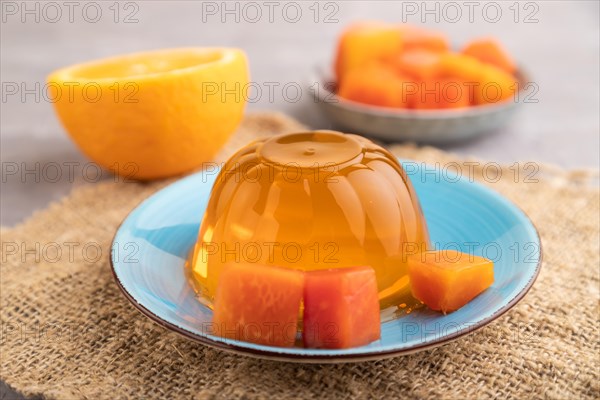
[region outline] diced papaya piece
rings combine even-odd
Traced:
[[[485,66],[483,64],[473,57],[461,54],[447,52],[441,55],[440,58],[439,72],[441,77],[452,79],[453,78],[461,79],[462,81],[475,83],[481,81],[482,76],[481,69]]]
[[[213,333],[218,336],[272,346],[288,347],[294,345],[297,329],[298,318],[303,292],[303,285],[304,277],[302,272],[288,269],[243,263],[224,265],[220,275],[214,302],[213,327]]]
[[[365,345],[380,338],[380,312],[376,279],[374,271],[371,267],[353,267],[339,269],[315,271],[306,273],[304,294],[303,331],[303,340],[305,347],[316,348],[347,348]]]
[[[440,76],[449,79],[460,79],[467,86],[473,104],[479,105],[482,104],[494,103],[505,100],[514,95],[514,91],[517,89],[516,80],[512,75],[492,65],[482,63],[473,57],[462,54],[444,53],[440,59]]]
[[[435,52],[444,52],[449,50],[449,46],[447,38],[442,34],[438,32],[407,24],[405,24],[400,26],[399,30],[401,34],[403,51],[414,50],[416,49],[421,50],[427,50]]]
[[[399,32],[396,26],[380,22],[364,22],[351,25],[345,30],[339,39],[335,64],[335,70],[338,83],[342,82],[347,74],[356,68],[364,66],[374,61],[384,61],[392,57],[400,52],[402,44]]]
[[[418,49],[414,50],[404,51],[393,59],[392,65],[401,73],[411,76],[419,80],[430,80],[435,78],[440,72],[440,54],[438,53],[427,50]]]
[[[392,67],[380,64],[369,64],[367,66],[355,69],[349,72],[345,78],[340,84],[338,90],[338,95],[343,98],[362,103],[378,106],[400,108],[407,108],[409,106],[404,95],[404,91],[406,87],[405,81],[410,81],[410,78],[403,77],[395,73]]]
[[[516,66],[515,63],[511,57],[496,40],[489,38],[484,38],[470,41],[462,51],[463,54],[471,56],[486,64],[490,64],[497,67],[510,74],[514,74],[516,70]]]
[[[411,289],[414,297],[426,304],[430,309],[446,313],[457,310],[462,307],[493,284],[494,280],[494,273],[493,262],[485,258],[452,250],[444,250],[442,251],[429,251],[409,257],[408,263],[411,282]]]
[[[475,104],[483,104],[494,103],[506,100],[512,97],[517,89],[516,80],[513,75],[510,74],[499,68],[489,65],[484,65],[480,71],[481,74],[478,87],[474,89]]]
[[[421,82],[417,99],[414,103],[414,109],[451,109],[462,108],[470,106],[471,102],[470,103],[469,87],[464,85],[464,83],[458,80],[454,80],[444,79],[446,80],[427,81]]]

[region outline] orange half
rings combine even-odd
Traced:
[[[68,133],[87,156],[102,166],[118,174],[141,180],[164,178],[188,172],[211,160],[228,139],[241,120],[245,107],[249,76],[246,56],[241,50],[229,48],[181,48],[131,54],[75,65],[55,71],[47,79],[56,112]]]

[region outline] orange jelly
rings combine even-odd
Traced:
[[[375,271],[381,308],[402,304],[417,305],[410,291],[407,261],[404,253],[427,248],[428,232],[416,194],[405,172],[395,157],[383,148],[360,136],[328,131],[316,131],[275,136],[253,142],[241,149],[227,161],[217,176],[200,229],[198,240],[188,265],[190,278],[201,300],[211,308],[222,269],[228,263],[249,263],[260,269],[264,265],[307,271],[368,265]]]

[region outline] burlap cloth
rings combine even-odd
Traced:
[[[483,182],[523,207],[538,228],[543,242],[544,259],[540,277],[526,298],[511,311],[487,327],[457,341],[432,350],[392,359],[354,364],[326,365],[305,365],[266,361],[233,355],[196,344],[158,326],[136,311],[114,284],[108,260],[111,240],[119,223],[138,202],[169,182],[143,184],[113,181],[79,187],[71,195],[15,227],[2,231],[1,304],[2,337],[0,378],[16,390],[28,395],[40,394],[48,398],[252,398],[451,398],[600,398],[599,371],[599,193],[597,185],[589,182],[597,172],[567,172],[542,166],[531,183],[531,167],[521,163],[521,175],[515,178],[515,168],[503,167],[499,182]],[[297,130],[301,125],[278,114],[249,115],[220,160],[255,136]],[[392,150],[402,157],[433,163],[463,162],[453,156],[435,149],[398,146]],[[62,247],[62,255],[57,258],[52,242]],[[479,179],[485,163],[473,169]],[[96,256],[97,245],[83,246],[87,243],[98,243],[103,253]],[[39,259],[23,250],[37,250]],[[14,244],[22,246],[15,256]]]

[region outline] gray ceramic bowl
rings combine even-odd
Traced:
[[[346,132],[358,133],[377,138],[387,142],[406,141],[433,144],[440,144],[464,140],[487,134],[505,125],[520,107],[521,101],[508,100],[499,103],[452,110],[406,110],[372,106],[344,99],[337,96],[335,81],[325,74],[319,72],[311,82],[317,82],[319,90],[310,90],[320,107],[332,121]],[[516,74],[521,88],[525,87],[526,79],[522,71]],[[523,99],[522,92],[518,99]]]

